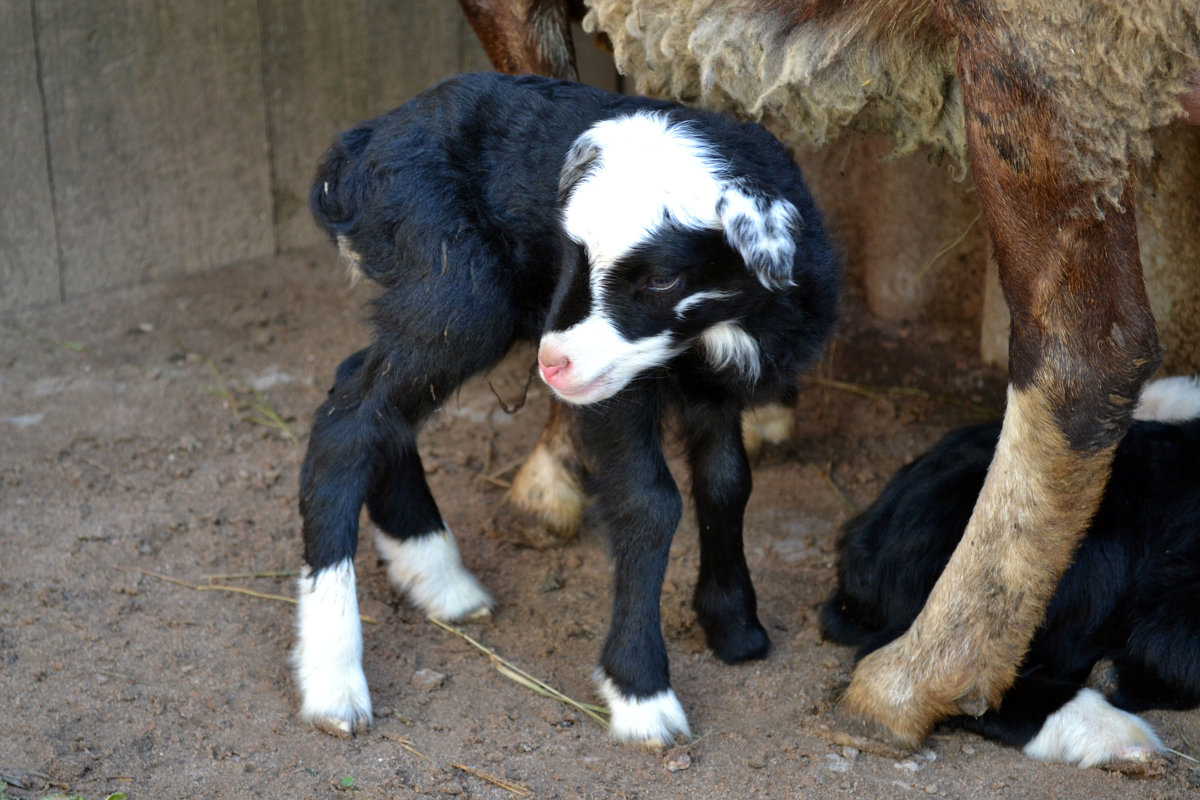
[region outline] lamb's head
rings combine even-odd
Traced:
[[[760,371],[759,346],[742,322],[792,284],[797,239],[805,225],[793,203],[750,180],[730,173],[717,149],[705,141],[692,122],[672,120],[668,113],[643,113],[598,123],[577,140],[563,166],[559,195],[563,236],[563,267],[538,354],[542,377],[562,400],[582,405],[610,398],[637,377],[663,366],[688,348],[701,347],[713,367],[732,370],[752,384]]]

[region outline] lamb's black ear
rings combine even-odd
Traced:
[[[728,242],[742,257],[748,268],[768,290],[793,285],[792,271],[796,248],[796,239],[803,229],[804,221],[795,206],[786,199],[745,181],[733,180],[726,185],[718,200],[716,209]]]
[[[561,205],[568,198],[574,188],[585,176],[591,172],[600,156],[600,148],[592,139],[589,133],[584,133],[574,142],[565,159],[560,174],[558,192],[558,199]]]

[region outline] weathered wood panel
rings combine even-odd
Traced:
[[[259,21],[256,0],[108,0],[89,4],[68,0],[37,0],[35,4],[42,68],[42,78],[65,295],[73,297],[104,289],[205,269],[273,252]]]
[[[461,34],[465,24],[457,4],[449,0],[355,0],[265,0],[261,3],[274,196],[274,221],[280,250],[316,243],[320,236],[307,210],[307,193],[317,161],[336,133],[354,122],[391,109],[434,82],[462,70],[464,48],[471,42]]]
[[[812,191],[845,253],[848,278],[860,284],[871,312],[891,321],[930,319],[941,321],[974,320],[978,319],[986,260],[987,232],[969,183],[955,182],[947,170],[930,164],[920,154],[899,159],[890,158],[891,141],[848,132],[824,148],[804,148],[797,155]]]
[[[1155,133],[1156,160],[1140,179],[1139,190],[1138,221],[1141,256],[1150,303],[1158,321],[1160,338],[1165,347],[1162,374],[1200,374],[1200,128],[1174,124]]]
[[[47,163],[42,107],[37,80],[37,58],[31,10],[28,3],[6,2],[0,5],[0,165],[4,170],[5,185],[0,197],[0,311],[54,303],[60,301],[61,289],[56,250],[55,227]]]

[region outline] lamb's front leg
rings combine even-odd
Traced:
[[[752,477],[742,436],[740,407],[734,404],[723,404],[696,400],[685,405],[680,420],[686,437],[700,542],[700,571],[692,603],[710,647],[722,661],[731,664],[765,657],[769,647],[769,639],[757,616],[756,598],[744,552],[743,531],[744,511],[751,492]]]
[[[682,500],[663,456],[658,432],[659,414],[652,398],[636,392],[607,401],[598,409],[585,409],[581,427],[585,450],[595,463],[595,498],[608,527],[613,568],[611,621],[596,674],[599,688],[611,711],[610,732],[614,740],[656,747],[668,744],[676,734],[691,736],[685,714],[670,685],[668,659],[660,621],[660,596],[672,538],[682,512]]]

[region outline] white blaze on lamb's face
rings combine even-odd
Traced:
[[[769,197],[730,177],[710,146],[695,136],[687,122],[672,124],[666,114],[644,113],[599,123],[578,139],[565,163],[560,186],[563,230],[576,252],[567,260],[564,276],[538,356],[544,381],[565,401],[584,405],[614,396],[640,374],[667,363],[690,344],[679,333],[683,319],[705,304],[729,300],[741,293],[735,288],[689,285],[686,262],[680,271],[680,258],[658,260],[658,251],[689,237],[711,244],[710,250],[724,250],[741,261],[726,281],[754,277],[768,290],[790,285],[795,246],[792,236],[802,223],[793,205],[782,198]],[[758,376],[757,347],[736,321],[721,318],[697,336],[714,368],[735,368],[752,381]]]

